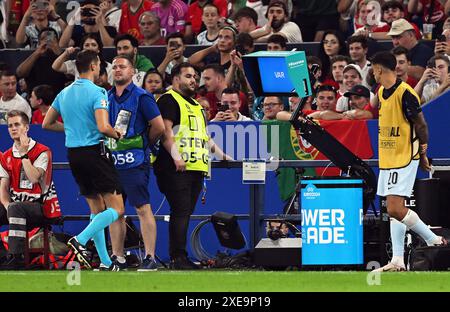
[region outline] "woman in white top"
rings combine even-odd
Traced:
[[[104,60],[102,54],[103,45],[101,41],[95,34],[89,33],[82,38],[80,46],[81,46],[82,50],[89,50],[97,52],[99,56],[101,62],[101,66],[105,68],[107,73],[108,79],[108,83],[112,85],[113,84],[112,69],[112,64]],[[77,53],[81,48],[69,47],[53,62],[52,66],[53,70],[66,74],[75,76],[75,80],[79,78],[79,73],[77,69],[75,64],[75,60],[67,60],[73,53]]]
[[[219,25],[220,17],[218,8],[214,4],[206,4],[203,9],[202,20],[205,26],[206,26],[206,30],[198,34],[197,39],[197,43],[200,45],[213,45],[218,41],[218,37],[220,29]]]

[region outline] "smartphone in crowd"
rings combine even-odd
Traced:
[[[43,10],[48,8],[49,4],[48,2],[41,1],[37,1],[32,4],[32,8],[36,10]]]
[[[229,110],[229,105],[227,104],[222,104],[218,105],[218,111],[224,112],[228,110]]]
[[[176,42],[174,41],[170,41],[168,46],[169,46],[170,49],[177,49],[181,46]]]
[[[247,51],[245,49],[243,45],[239,44],[237,44],[235,48],[237,52],[239,52],[241,56],[242,56],[246,55]]]

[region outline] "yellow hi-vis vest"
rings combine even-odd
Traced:
[[[202,106],[195,100],[193,101],[198,105],[193,105],[183,98],[180,94],[173,90],[170,90],[165,93],[171,94],[178,104],[180,109],[180,124],[178,128],[174,126],[175,143],[182,158],[186,163],[186,170],[208,172],[208,168],[209,150],[208,145],[209,137],[206,128],[206,121],[203,112]]]
[[[405,91],[409,91],[417,98],[420,104],[420,99],[412,87],[404,82],[402,82],[391,96],[385,100],[382,95],[384,88],[381,86],[378,93],[380,103],[379,114],[379,169],[390,169],[403,168],[410,164],[412,159],[419,159],[419,144],[415,134],[414,126],[409,122],[404,113],[402,107],[402,97]]]

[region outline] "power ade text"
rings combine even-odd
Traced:
[[[306,229],[306,234],[307,244],[344,244],[346,243],[344,235],[345,231],[345,222],[344,224],[345,212],[341,209],[316,209],[312,210],[308,209],[302,212],[302,224]]]

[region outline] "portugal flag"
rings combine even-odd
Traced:
[[[316,121],[329,133],[356,155],[362,159],[369,159],[373,157],[373,152],[368,131],[367,125],[365,120],[339,120],[337,121]],[[293,128],[289,122],[277,121],[263,121],[263,124],[267,126],[268,130],[267,135],[269,141],[272,127],[279,127],[279,148],[280,158],[284,160],[326,160],[327,158],[318,150],[307,141],[299,135],[298,131]],[[296,173],[294,168],[281,168],[277,177],[280,196],[282,200],[286,200],[293,195],[297,181]],[[321,175],[330,176],[339,176],[341,171],[330,163],[330,166],[325,168],[316,168],[316,170],[307,168],[303,175],[308,176]],[[268,142],[269,147],[272,142]]]

